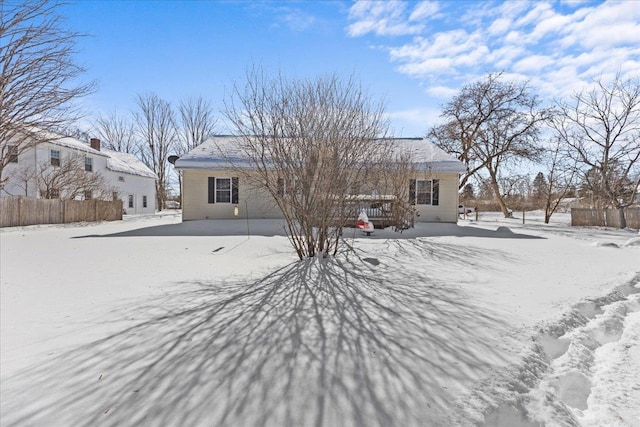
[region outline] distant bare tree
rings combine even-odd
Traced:
[[[342,227],[349,221],[355,221],[353,213],[348,211],[346,202],[350,194],[355,194],[372,179],[376,168],[371,167],[389,160],[389,146],[382,141],[378,143],[373,139],[385,136],[388,128],[383,104],[372,101],[354,78],[342,79],[334,75],[305,80],[285,77],[281,74],[271,79],[260,69],[253,68],[247,72],[246,81],[243,86],[234,85],[231,98],[225,101],[225,115],[237,133],[236,144],[232,149],[247,159],[248,168],[238,168],[239,172],[256,187],[266,190],[282,212],[289,229],[288,236],[300,259],[335,254],[338,249]],[[238,157],[231,152],[229,158]]]
[[[180,140],[185,153],[189,151],[201,144],[208,138],[214,134],[217,126],[217,120],[214,115],[210,102],[201,97],[190,98],[180,103],[179,108],[181,125],[180,128]]]
[[[19,186],[24,192],[24,196],[28,196],[31,185],[35,186],[37,184],[34,184],[37,175],[36,171],[32,165],[26,166],[26,165],[20,167],[15,173],[14,177],[16,180],[18,188]]]
[[[95,124],[96,132],[102,143],[107,148],[111,150],[136,155],[139,151],[139,144],[136,135],[136,129],[133,123],[127,118],[121,115],[119,116],[115,111],[106,115],[99,115]]]
[[[201,97],[196,97],[181,101],[179,108],[180,122],[178,143],[174,147],[174,153],[179,156],[184,154],[201,144],[207,139],[215,134],[218,121],[214,115],[212,107],[210,102]],[[176,173],[178,181],[178,187],[181,192],[182,186],[182,174],[174,169]],[[181,204],[181,193],[178,199]]]
[[[4,171],[10,160],[10,152],[19,155],[36,144],[52,139],[52,133],[79,118],[79,110],[74,108],[73,101],[91,92],[94,87],[93,83],[79,83],[78,77],[85,71],[73,61],[73,49],[80,34],[65,29],[58,11],[60,5],[57,1],[39,0],[27,0],[20,2],[14,1],[0,3],[0,101],[0,186],[5,180]]]
[[[576,162],[566,155],[563,144],[560,140],[556,139],[554,143],[546,150],[543,158],[547,168],[547,177],[541,189],[541,197],[545,212],[545,217],[544,221],[548,224],[552,216],[556,211],[562,200],[568,196],[574,187],[577,175]]]
[[[581,92],[574,95],[570,101],[559,101],[560,117],[553,123],[558,137],[569,148],[566,153],[580,166],[580,173],[583,184],[596,198],[604,202],[605,206],[618,209],[622,228],[626,227],[624,208],[633,202],[635,191],[640,181],[640,82],[638,78],[626,80],[618,76],[608,85],[600,79],[595,82],[595,88],[588,92]]]
[[[501,171],[506,165],[515,163],[523,159],[534,160],[538,158],[542,151],[538,143],[540,128],[550,117],[550,110],[540,108],[540,101],[531,91],[527,83],[503,81],[501,73],[487,75],[483,80],[464,86],[458,94],[445,106],[442,115],[446,123],[433,127],[428,134],[429,139],[444,150],[454,155],[466,165],[467,169],[460,182],[460,188],[464,187],[469,179],[480,171],[487,172],[496,199],[505,217],[510,214],[499,184]]]
[[[39,193],[42,198],[50,199],[54,198],[71,199],[75,199],[79,197],[84,199],[88,198],[106,200],[111,200],[114,192],[118,190],[109,184],[99,172],[89,172],[85,170],[85,159],[83,155],[79,154],[74,154],[62,158],[59,166],[53,166],[47,161],[40,163],[35,171]],[[29,167],[32,171],[34,167]]]
[[[143,162],[158,175],[156,182],[156,196],[158,209],[163,210],[166,198],[166,187],[168,183],[168,176],[167,171],[168,157],[177,139],[177,134],[175,114],[170,103],[153,94],[138,95],[137,102],[140,111],[134,115],[141,139],[140,154]]]

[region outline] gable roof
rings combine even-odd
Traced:
[[[107,153],[93,149],[91,146],[71,137],[57,137],[46,141],[46,143],[63,147],[69,148],[80,151],[85,152],[88,154],[105,157],[109,157]]]
[[[157,179],[157,175],[140,160],[132,154],[118,152],[106,149],[100,150],[109,156],[107,163],[107,168],[112,171],[156,179]]]
[[[157,179],[157,175],[151,170],[141,161],[133,155],[102,148],[99,150],[93,149],[90,145],[72,137],[65,137],[57,135],[51,132],[39,130],[40,134],[48,140],[44,142],[53,145],[72,149],[83,152],[89,155],[93,155],[107,158],[107,169],[117,172]]]
[[[250,167],[250,162],[235,146],[234,141],[236,136],[217,136],[210,138],[178,159],[175,163],[176,169],[230,169],[234,167]],[[464,164],[454,157],[447,153],[424,138],[394,138],[389,140],[392,144],[394,151],[410,153],[414,164],[440,172],[455,172],[460,173],[466,170]],[[224,150],[225,156],[220,150]]]

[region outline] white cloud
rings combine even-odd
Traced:
[[[640,8],[635,1],[577,2],[572,3],[508,1],[500,3],[487,3],[423,2],[411,9],[406,2],[357,2],[352,8],[350,15],[354,26],[363,25],[359,31],[350,28],[351,34],[364,35],[368,32],[380,36],[395,34],[411,35],[411,41],[394,42],[390,39],[376,43],[388,53],[390,61],[397,64],[395,70],[418,80],[428,88],[427,93],[433,96],[451,96],[452,89],[488,72],[505,70],[510,78],[527,79],[540,88],[540,95],[549,98],[565,95],[585,86],[595,77],[619,72],[637,76],[640,69]]]
[[[490,25],[488,29],[488,33],[492,36],[498,36],[503,34],[507,32],[512,25],[512,20],[505,18],[498,18]]]
[[[296,9],[292,10],[287,10],[284,14],[280,16],[279,21],[284,25],[290,29],[295,32],[300,32],[305,30],[313,26],[316,21],[314,16]]]
[[[513,70],[520,73],[532,73],[530,72],[538,73],[544,68],[555,63],[554,59],[548,56],[542,55],[532,55],[527,57],[520,60],[513,65]]]
[[[414,21],[426,19],[431,19],[435,17],[440,9],[440,7],[438,3],[434,1],[428,1],[428,0],[420,3],[416,6],[409,17],[409,21]]]
[[[576,19],[567,26],[567,35],[563,45],[577,44],[587,48],[607,48],[624,44],[631,44],[640,45],[640,8],[636,2],[627,1],[625,2],[612,2],[604,3],[598,7],[588,9],[589,13],[582,16],[577,15],[584,19]]]
[[[410,24],[405,15],[407,2],[396,0],[386,2],[374,1],[357,1],[351,8],[349,14],[349,18],[355,21],[347,27],[348,34],[353,37],[357,37],[372,33],[379,35],[395,36],[400,35],[417,34],[424,28],[423,24],[419,23]]]
[[[451,98],[457,94],[459,89],[446,86],[433,86],[427,88],[426,93],[434,97],[442,99],[447,100]]]
[[[439,108],[416,108],[390,112],[386,115],[400,127],[392,130],[396,135],[400,135],[404,137],[416,137],[425,136],[429,128],[440,120],[439,116],[441,112]]]

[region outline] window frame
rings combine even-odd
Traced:
[[[132,195],[128,195],[128,208],[134,208],[134,196]]]
[[[86,156],[85,157],[85,171],[88,172],[93,172],[93,161],[92,157]]]
[[[61,163],[61,154],[60,150],[50,149],[50,162],[51,166],[56,167],[60,167]],[[56,153],[56,155],[53,154]]]
[[[93,199],[93,195],[91,190],[86,190],[83,192],[84,196],[84,200],[91,200]]]
[[[14,144],[10,144],[7,146],[8,150],[8,163],[18,163],[19,158],[18,149],[18,145]]]
[[[215,203],[231,203],[232,197],[232,179],[229,177],[219,177],[221,178],[215,177],[215,194],[214,192],[215,199]],[[225,183],[225,187],[228,185],[228,188],[220,188],[223,181]],[[220,199],[223,198],[223,200]]]
[[[143,208],[147,208],[148,206],[147,200],[147,196],[143,194],[142,199]]]
[[[440,184],[439,179],[412,179],[410,183],[409,198],[410,196],[410,204],[418,206],[439,206],[439,190]],[[421,183],[428,183],[428,191],[419,191],[419,187]],[[428,200],[420,201],[420,194],[428,195]]]
[[[239,178],[237,177],[228,176],[214,177],[211,176],[207,178],[207,194],[208,198],[207,200],[208,204],[215,204],[220,203],[233,205],[238,204],[239,198]],[[220,189],[218,183],[224,180],[229,182],[229,188]],[[226,196],[223,201],[219,195],[228,194],[228,201]]]

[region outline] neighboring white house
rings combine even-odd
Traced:
[[[176,168],[182,171],[182,209],[183,221],[192,220],[233,218],[237,216],[252,218],[282,218],[282,214],[274,205],[269,195],[263,190],[255,189],[235,172],[244,159],[240,155],[232,159],[220,152],[220,147],[227,147],[233,144],[233,136],[218,136],[209,139],[178,159],[175,163]],[[416,171],[415,176],[410,181],[409,198],[417,213],[416,220],[422,222],[446,222],[455,223],[458,219],[458,196],[459,174],[465,171],[464,165],[455,158],[424,139],[418,138],[400,138],[392,140],[393,145],[403,152],[410,151]]]
[[[107,185],[113,190],[109,196],[113,201],[117,198],[122,199],[124,211],[128,214],[155,213],[156,207],[155,186],[156,174],[133,155],[102,149],[98,139],[92,139],[89,145],[74,138],[68,137],[57,137],[45,142],[39,143],[33,148],[27,149],[18,155],[14,155],[4,172],[7,179],[0,191],[0,197],[15,196],[19,195],[36,198],[42,198],[37,171],[44,167],[49,168],[59,167],[65,159],[71,156],[83,156],[85,171],[102,175]],[[83,194],[80,198],[92,198],[97,196],[89,194]]]

